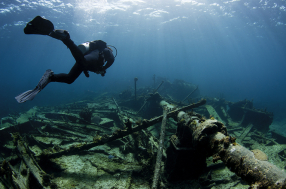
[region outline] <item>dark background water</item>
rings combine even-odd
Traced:
[[[276,119],[282,119],[286,111],[285,88],[286,71],[285,60],[286,41],[285,34],[286,14],[285,1],[254,1],[250,0],[232,1],[220,1],[160,0],[156,1],[132,0],[97,1],[79,0],[70,1],[66,0],[41,1],[19,0],[10,0],[0,2],[0,55],[1,59],[0,80],[0,117],[16,112],[23,111],[34,106],[54,105],[79,100],[88,90],[96,92],[109,91],[118,92],[133,86],[135,77],[139,78],[137,83],[139,87],[153,84],[152,75],[168,78],[171,82],[175,79],[181,79],[198,85],[202,96],[218,97],[222,95],[228,100],[235,101],[246,99],[253,99],[256,107],[273,111]],[[35,87],[46,69],[52,69],[55,73],[68,72],[75,62],[68,49],[58,40],[43,35],[24,35],[23,29],[27,23],[37,15],[43,16],[52,21],[57,29],[67,29],[76,44],[91,40],[101,39],[114,46],[118,49],[118,55],[113,66],[108,69],[105,77],[91,73],[90,78],[86,78],[83,74],[72,84],[51,83],[31,101],[19,105],[14,98],[18,94]]]

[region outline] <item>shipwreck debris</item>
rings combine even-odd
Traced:
[[[231,117],[233,121],[237,121],[241,123],[241,125],[248,126],[246,125],[253,124],[253,128],[255,128],[261,131],[265,132],[269,130],[269,126],[273,121],[273,113],[263,110],[255,109],[253,105],[253,101],[245,100],[234,103],[229,103],[229,109],[228,113],[230,117]]]
[[[149,97],[145,97],[145,99],[144,103],[141,107],[137,113],[137,115],[140,111],[141,113],[141,110],[145,107],[146,103],[151,99],[155,99],[153,98],[157,91],[162,85],[164,82],[163,80],[156,89],[154,89],[153,93],[149,94]],[[158,92],[157,94],[159,94]]]
[[[151,94],[139,117],[134,109],[134,98],[127,100],[107,98],[108,95],[101,96],[99,101],[89,101],[85,100],[56,107],[37,107],[19,117],[2,119],[7,128],[0,129],[1,141],[0,140],[1,161],[6,160],[1,166],[6,171],[0,170],[0,187],[15,187],[24,188],[28,180],[32,179],[32,183],[40,187],[49,187],[72,188],[76,186],[84,188],[86,181],[94,187],[117,188],[136,188],[138,183],[143,183],[147,187],[177,187],[173,181],[184,180],[190,188],[203,188],[199,185],[204,185],[222,187],[224,182],[233,185],[244,185],[238,175],[253,187],[276,187],[273,183],[275,179],[282,179],[279,186],[284,186],[284,173],[279,176],[273,175],[266,179],[263,175],[270,176],[264,171],[265,167],[269,168],[269,174],[280,174],[280,170],[267,161],[274,162],[281,169],[285,168],[286,146],[279,144],[260,129],[257,121],[246,120],[249,111],[256,111],[250,103],[241,102],[236,105],[223,99],[209,98],[207,105],[205,100],[180,108],[177,96],[157,92]],[[99,115],[100,119],[89,122],[79,115],[84,108],[92,112],[91,118]],[[219,167],[224,167],[224,164],[237,174],[236,176],[225,168],[225,175],[231,175],[232,181],[220,177]],[[195,90],[195,85],[179,81],[177,87],[183,88],[189,94],[190,90]],[[18,138],[13,146],[10,133],[19,132],[24,139]],[[257,110],[257,112],[265,112],[256,119],[262,119],[270,114],[264,110]],[[144,90],[138,89],[138,94],[146,94],[151,88],[144,88]],[[144,98],[139,95],[137,100],[140,105],[144,103]],[[164,89],[176,87],[165,81],[167,85]],[[159,140],[155,137],[160,131],[160,124],[162,133]],[[39,174],[47,175],[45,179],[38,178]],[[161,115],[163,105],[168,111]],[[164,139],[169,142],[169,146],[164,146]],[[105,186],[110,180],[113,184],[109,187]],[[46,167],[45,162],[49,162],[49,168]],[[273,153],[266,150],[273,148]],[[216,166],[213,162],[221,161]],[[13,182],[13,175],[18,180]],[[36,170],[32,172],[29,166]],[[241,145],[248,146],[249,150]],[[18,148],[18,143],[23,145]],[[144,119],[150,113],[148,119]],[[238,115],[234,115],[237,110]],[[215,179],[219,177],[220,181]]]
[[[2,163],[0,177],[5,186],[5,187],[9,188],[13,187],[14,188],[24,189],[25,188],[44,188],[42,189],[51,188],[55,188],[57,187],[55,183],[51,182],[51,176],[44,172],[35,160],[33,155],[28,148],[27,145],[22,138],[18,133],[14,133],[16,134],[13,134],[14,142],[17,147],[21,161],[19,171],[16,171],[16,170],[10,163],[5,160]]]
[[[153,182],[152,187],[154,189],[158,188],[157,187],[158,182],[160,174],[161,168],[161,164],[163,148],[164,144],[165,134],[166,127],[167,115],[167,109],[165,108],[163,108],[163,118],[161,128],[159,143],[159,147],[157,153],[156,163],[155,166]]]
[[[81,144],[74,145],[69,147],[69,148],[53,153],[49,152],[45,152],[41,154],[42,157],[46,157],[53,158],[58,157],[63,155],[74,154],[84,150],[87,150],[96,146],[102,145],[109,142],[122,138],[134,132],[141,131],[139,130],[145,129],[161,121],[163,117],[164,116],[159,116],[149,120],[143,120],[140,124],[133,127],[127,126],[126,128],[128,129],[119,129],[115,131],[112,135],[107,135],[99,136],[101,135],[96,135],[93,141],[95,141],[93,143]],[[194,103],[190,105],[186,106],[170,112],[166,115],[169,117],[176,117],[177,112],[186,110],[198,107],[206,103],[206,99],[203,99],[197,103]],[[127,124],[131,124],[129,123],[127,122]]]
[[[87,108],[83,108],[81,112],[80,111],[79,116],[87,122],[90,123],[91,122],[92,112],[89,108],[85,107]]]
[[[234,172],[253,187],[260,188],[265,188],[269,187],[274,188],[282,188],[286,187],[286,174],[274,165],[267,161],[265,161],[264,153],[255,151],[253,152],[235,142],[235,138],[228,135],[226,128],[223,124],[214,119],[215,120],[210,119],[206,120],[202,119],[195,115],[191,114],[187,114],[184,112],[180,112],[177,119],[182,121],[178,121],[178,127],[184,127],[188,132],[182,136],[179,132],[177,137],[179,141],[176,143],[194,148],[191,150],[196,151],[196,158],[206,159],[206,157],[215,156],[214,161],[222,160],[229,169]],[[191,164],[191,167],[184,169],[194,171],[194,169],[194,164]],[[169,170],[169,177],[171,172],[173,174],[175,173]],[[187,135],[189,135],[189,139],[186,139]],[[203,168],[202,163],[199,167]],[[198,167],[195,169],[197,172]],[[197,155],[200,154],[200,157]]]

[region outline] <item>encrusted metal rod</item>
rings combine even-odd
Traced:
[[[249,124],[243,131],[242,133],[237,140],[239,142],[237,143],[242,143],[242,142],[244,139],[246,137],[253,127],[253,124]]]
[[[29,151],[25,145],[25,144],[21,138],[20,136],[17,141],[17,147],[25,163],[29,169],[30,171],[34,176],[42,187],[43,188],[47,188],[50,183],[50,176],[43,171],[36,161],[32,155],[30,155]]]
[[[122,113],[123,113],[117,103],[114,98],[112,98],[118,110],[117,115],[118,113],[118,118],[120,119],[122,127],[124,127],[124,121]]]
[[[163,80],[159,85],[153,92],[153,95],[156,91],[157,93],[157,91],[161,86],[164,82]]]
[[[112,98],[119,112],[121,112],[121,110],[116,101],[114,98]]]
[[[196,88],[184,99],[181,101],[184,102],[188,97],[189,99],[189,96],[193,94],[198,88],[198,86],[196,86]]]
[[[136,114],[137,114],[143,109],[147,102],[147,100],[145,100],[144,104],[142,106]]]
[[[163,118],[161,128],[160,138],[159,141],[159,147],[157,152],[156,163],[155,167],[154,176],[153,180],[152,189],[156,189],[157,187],[158,182],[161,168],[162,153],[163,151],[165,135],[166,126],[167,116],[167,110],[165,107],[163,110]]]
[[[137,125],[132,128],[126,127],[131,129],[122,130],[118,129],[120,130],[115,131],[112,135],[108,136],[107,135],[103,136],[99,136],[99,135],[94,138],[94,142],[89,144],[80,144],[74,145],[66,149],[58,151],[59,152],[52,153],[47,150],[42,153],[41,156],[46,156],[50,158],[61,157],[59,156],[76,153],[80,151],[87,150],[96,146],[102,145],[109,142],[122,138],[134,132],[141,131],[139,130],[145,129],[161,121],[163,117],[163,115],[156,117],[149,120],[143,120],[141,124]],[[185,111],[191,109],[196,108],[206,103],[206,99],[202,99],[202,100],[196,103],[194,103],[176,110],[172,111],[167,114],[168,117],[176,118],[179,111]],[[127,122],[126,125],[128,124]]]

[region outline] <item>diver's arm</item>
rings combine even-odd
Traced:
[[[110,67],[113,63],[115,59],[113,53],[112,55],[112,51],[110,49],[106,48],[103,50],[104,57],[107,62],[103,67],[104,71],[105,70]]]

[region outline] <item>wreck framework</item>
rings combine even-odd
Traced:
[[[66,142],[71,140],[77,144],[68,145],[64,148],[59,145],[51,145],[36,155],[34,150],[29,147],[28,143],[37,143],[46,147],[50,145],[42,143],[34,135],[26,136],[26,140],[17,134],[13,134],[14,142],[18,149],[22,161],[19,172],[5,160],[2,164],[1,178],[4,178],[3,182],[6,187],[10,186],[22,188],[31,184],[30,180],[32,175],[38,181],[33,183],[39,184],[44,188],[51,188],[56,187],[56,183],[52,181],[51,176],[43,171],[37,162],[50,159],[55,159],[64,156],[76,155],[93,148],[115,140],[123,140],[127,135],[132,135],[133,141],[127,139],[126,143],[122,142],[125,148],[128,143],[134,143],[130,146],[136,146],[136,150],[140,149],[145,152],[140,154],[148,159],[157,152],[162,152],[164,160],[166,164],[158,160],[153,164],[158,166],[153,181],[153,188],[157,188],[158,176],[158,172],[164,173],[167,180],[169,173],[162,168],[168,167],[168,153],[164,146],[164,142],[160,142],[145,129],[157,123],[161,122],[163,117],[174,118],[177,123],[177,132],[170,139],[172,147],[175,153],[181,149],[188,150],[192,152],[200,152],[199,159],[206,161],[206,157],[213,156],[214,161],[221,160],[233,171],[253,187],[267,187],[278,188],[285,187],[285,174],[272,164],[268,162],[257,159],[251,151],[236,143],[234,138],[230,137],[223,123],[217,120],[213,117],[206,119],[199,114],[192,112],[184,113],[184,111],[191,110],[199,107],[205,104],[207,100],[202,100],[182,108],[178,108],[166,102],[159,103],[170,111],[164,116],[160,116],[147,120],[143,120],[135,124],[129,117],[133,112],[121,111],[116,104],[116,108],[107,108],[105,111],[119,120],[119,125],[124,125],[125,127],[112,132],[109,128],[102,125],[96,128],[84,120],[73,115],[74,109],[83,109],[84,107],[79,105],[73,104],[67,113],[47,113],[43,116],[32,115],[22,123],[17,124],[21,134],[21,127],[27,127],[36,130],[37,134],[44,136],[48,136],[55,131],[67,133],[68,137],[63,137]],[[134,134],[142,131],[151,144],[149,146],[142,138],[141,134]],[[46,118],[56,116],[61,117],[61,121],[57,121]],[[93,136],[77,131],[83,131],[89,132],[93,131],[97,133]],[[206,105],[206,111],[215,113],[210,105]],[[148,162],[143,166],[148,167],[153,167],[152,163]],[[154,98],[162,100],[158,94],[153,93]],[[92,109],[97,106],[88,103],[88,108]],[[164,179],[160,179],[160,187],[164,186]],[[244,135],[240,137],[241,142],[248,134]],[[184,135],[191,136],[192,140],[188,140]],[[247,134],[253,127],[253,125],[248,127]],[[243,119],[240,123],[246,122],[244,114]],[[65,128],[73,126],[72,131]],[[78,141],[74,136],[80,137],[82,139]],[[180,127],[184,132],[180,136]],[[16,157],[9,160],[12,161],[19,158]],[[200,164],[200,168],[204,167],[204,164]],[[229,124],[232,120],[228,117]],[[219,113],[215,117],[219,119]],[[202,147],[205,151],[199,151]],[[248,107],[243,107],[245,111]],[[60,136],[55,134],[56,138]],[[226,112],[222,109],[222,113]],[[139,168],[139,172],[143,170]],[[10,130],[14,131],[15,128]],[[163,149],[158,151],[157,149]]]

